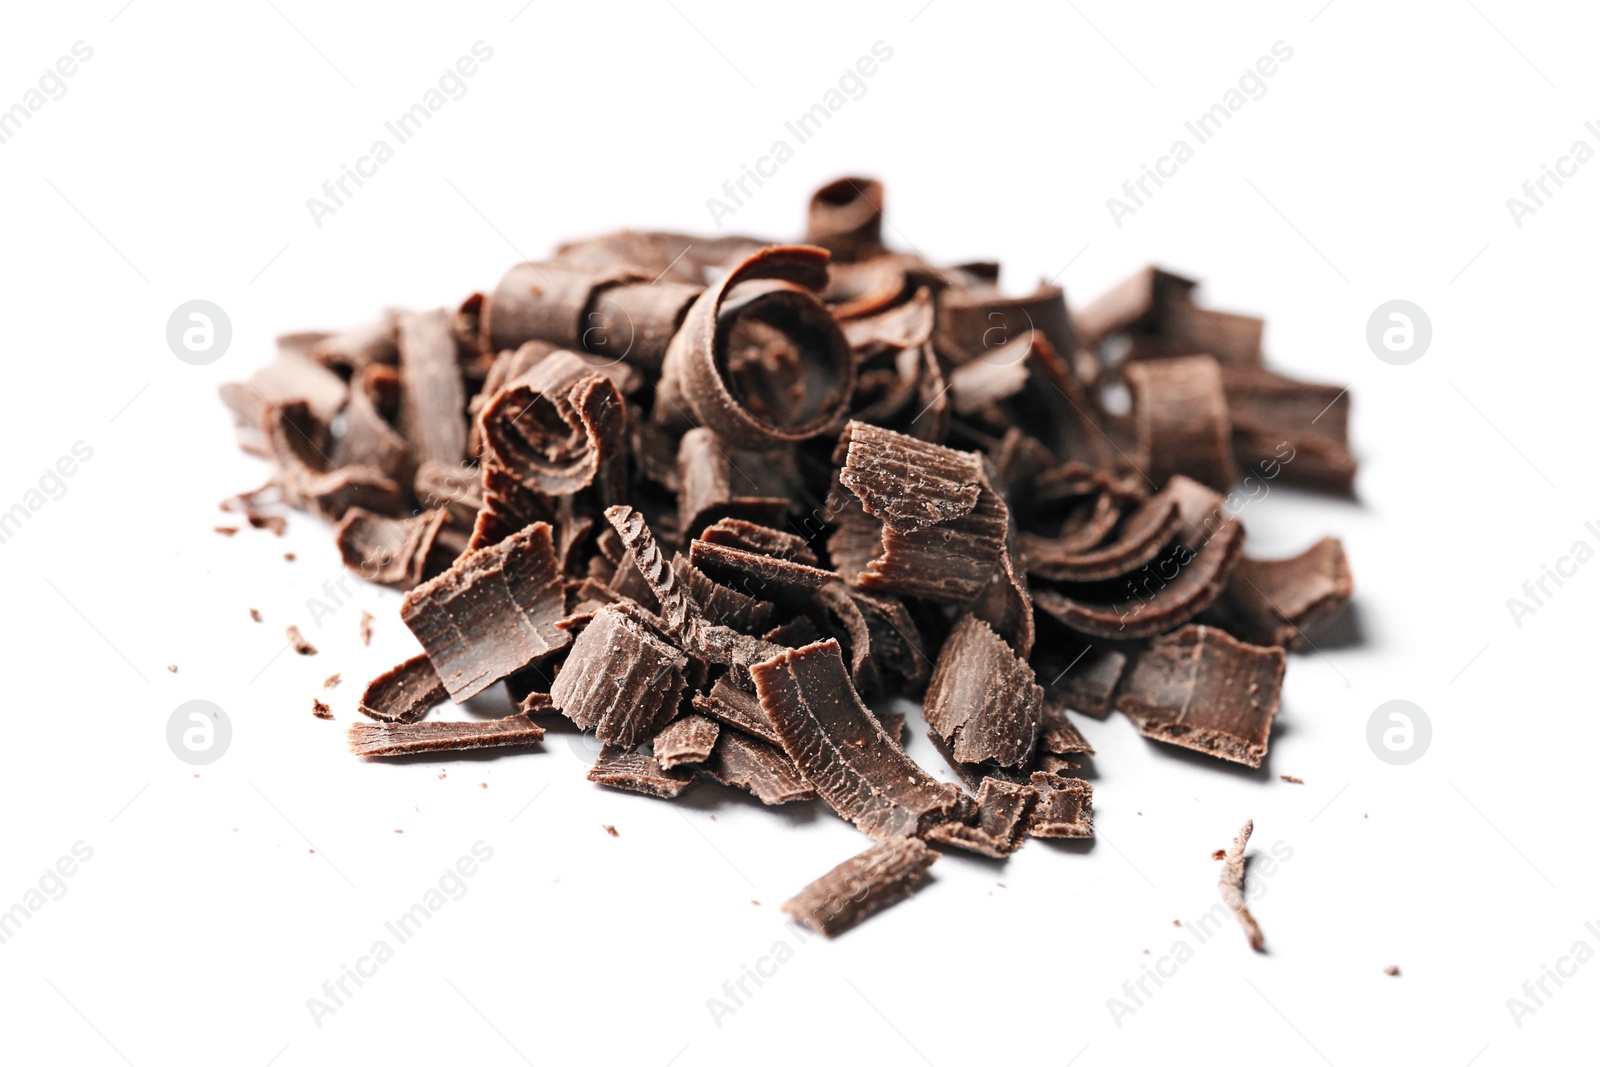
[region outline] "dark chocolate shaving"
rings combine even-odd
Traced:
[[[874,913],[909,897],[920,885],[937,854],[916,838],[900,836],[888,839],[837,866],[807,886],[783,905],[784,912],[800,924],[829,938],[838,936]]]
[[[419,721],[433,708],[447,699],[448,693],[426,655],[419,655],[407,660],[372,680],[363,692],[358,708],[361,713],[378,721],[392,723],[413,723]]]
[[[622,399],[609,377],[591,370],[571,352],[554,352],[521,377],[506,385],[489,403],[480,417],[490,462],[501,468],[532,492],[552,496],[572,494],[596,484],[603,504],[621,503],[625,495],[625,465],[626,417]]]
[[[601,610],[574,641],[563,668],[550,691],[552,704],[581,728],[594,731],[600,741],[631,749],[649,738],[676,712],[686,681],[688,657],[648,629],[639,619],[615,605]]]
[[[675,720],[655,735],[652,746],[654,757],[663,769],[670,769],[682,764],[701,764],[711,755],[717,743],[720,729],[716,721],[699,714],[691,714]]]
[[[398,343],[401,392],[399,425],[418,463],[432,461],[454,466],[466,457],[467,429],[465,418],[466,397],[448,308],[422,313],[406,313],[399,316]]]
[[[747,790],[768,806],[815,799],[818,794],[787,755],[779,748],[735,731],[726,731],[718,739],[711,757],[700,769],[701,773],[720,784]]]
[[[497,720],[477,721],[431,721],[406,724],[384,723],[355,723],[349,728],[350,751],[361,756],[396,756],[439,751],[462,751],[495,747],[528,745],[540,740],[545,730],[531,721],[525,714],[517,714]]]
[[[1353,592],[1353,582],[1341,541],[1332,537],[1323,539],[1296,557],[1280,560],[1240,559],[1222,596],[1211,607],[1205,616],[1243,640],[1256,645],[1278,645],[1295,651],[1314,647],[1314,639],[1345,611]]]
[[[949,822],[938,824],[928,834],[928,840],[961,848],[995,858],[1004,858],[1017,850],[1027,835],[1032,814],[1039,799],[1039,790],[1032,786],[1003,781],[992,777],[984,777],[977,793],[975,817],[971,823]]]
[[[1081,779],[1066,777],[1047,772],[1034,772],[1029,782],[1039,793],[1039,799],[1029,818],[1028,833],[1032,836],[1044,838],[1094,838],[1092,814],[1093,787]]]
[[[1043,720],[1043,689],[1036,683],[1032,669],[984,622],[967,614],[953,628],[940,653],[923,704],[924,718],[946,743],[951,745],[956,759],[967,764],[992,760],[1002,766],[1021,766],[1031,757]]]
[[[1132,397],[1134,426],[1138,448],[1144,462],[1144,475],[1160,485],[1176,474],[1183,474],[1220,491],[1228,491],[1236,476],[1228,406],[1218,362],[1208,356],[1187,356],[1178,358],[1132,364],[1124,372]]]
[[[614,746],[604,746],[599,758],[587,775],[588,780],[606,786],[665,799],[675,798],[692,785],[694,780],[692,773],[686,770],[667,771],[653,757]]]
[[[1224,855],[1224,866],[1219,879],[1220,895],[1241,926],[1252,949],[1260,953],[1265,949],[1264,934],[1247,906],[1244,890],[1246,873],[1244,853],[1253,832],[1253,820],[1247,820]]]

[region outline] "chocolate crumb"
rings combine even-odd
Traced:
[[[283,552],[283,558],[287,561],[293,562],[298,558],[294,552]]]
[[[374,616],[366,610],[362,610],[360,618],[359,629],[360,638],[364,646],[370,646],[372,631],[372,624]]]
[[[323,689],[330,689],[335,687],[341,682],[341,673],[336,672],[324,680],[323,685]]]
[[[1251,948],[1258,952],[1264,951],[1264,936],[1246,903],[1244,894],[1245,870],[1244,852],[1253,831],[1253,820],[1246,820],[1230,848],[1224,853],[1225,865],[1219,880],[1219,888],[1222,898],[1233,913],[1244,931]]]
[[[261,622],[263,618],[259,610],[253,607],[248,609],[251,619],[256,622]]]
[[[1283,774],[1279,777],[1286,782],[1296,784],[1305,784],[1303,779],[1292,775]]]
[[[1398,977],[1401,973],[1400,968],[1396,965],[1389,965],[1383,969],[1383,974],[1393,977]]]
[[[233,526],[213,526],[214,532],[224,536],[231,537],[235,535],[239,532],[239,527]]]
[[[318,654],[317,648],[306,639],[295,625],[291,625],[286,630],[286,635],[295,652],[303,656],[309,656]]]
[[[170,664],[165,668],[170,672],[174,674],[178,672],[178,667],[174,664]]]
[[[619,837],[619,833],[614,825],[606,824],[602,824],[602,827],[608,835],[614,838]]]
[[[318,718],[330,720],[334,718],[329,705],[319,699],[313,699],[313,715]]]

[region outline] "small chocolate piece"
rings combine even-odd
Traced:
[[[631,281],[647,281],[649,276],[628,268],[587,266],[562,262],[522,262],[511,267],[485,301],[480,316],[480,347],[489,355],[516,348],[530,341],[542,341],[565,349],[581,349],[592,322],[588,315],[610,288]]]
[[[1122,517],[1113,540],[1086,550],[1064,549],[1061,542],[1024,534],[1021,540],[1028,573],[1044,579],[1075,582],[1103,580],[1132,572],[1153,560],[1178,533],[1182,518],[1177,499],[1171,492],[1160,493],[1139,505]]]
[[[1281,780],[1293,784],[1305,784],[1303,779],[1292,775],[1283,774],[1279,776]]]
[[[1039,739],[1039,747],[1045,752],[1061,756],[1092,755],[1095,750],[1066,714],[1065,701],[1059,693],[1053,693],[1045,698],[1043,709],[1043,723]]]
[[[358,708],[361,713],[379,722],[410,723],[420,720],[435,706],[443,702],[448,694],[427,656],[419,655],[407,660],[374,679],[363,692]]]
[[[1225,855],[1223,870],[1219,878],[1219,890],[1223,900],[1239,922],[1252,949],[1258,952],[1264,951],[1264,934],[1247,906],[1244,893],[1245,875],[1244,852],[1253,831],[1253,820],[1247,819]]]
[[[258,623],[264,620],[261,612],[257,609],[253,607],[249,609],[249,613],[252,620]]]
[[[1047,709],[1054,704],[1102,719],[1110,712],[1112,698],[1126,666],[1127,657],[1124,653],[1110,649],[1100,642],[1091,643],[1050,641],[1048,653],[1043,642],[1033,658],[1036,674],[1047,693]]]
[[[1358,464],[1349,451],[1348,432],[1349,400],[1348,389],[1297,380],[1257,367],[1223,367],[1223,380],[1232,426],[1233,444],[1241,469],[1267,481],[1280,476],[1287,483],[1345,495],[1351,494]]]
[[[1383,968],[1383,973],[1388,976],[1395,977],[1399,976],[1401,973],[1400,968],[1396,965],[1390,965]]]
[[[1192,625],[1157,639],[1133,663],[1116,704],[1144,736],[1258,768],[1267,750],[1269,733],[1278,705],[1285,664],[1283,650],[1244,644],[1216,627]]]
[[[951,745],[956,759],[967,764],[992,760],[1002,766],[1022,766],[1031,755],[1041,727],[1043,715],[1043,691],[1034,678],[1033,670],[983,621],[965,614],[951,631],[938,657],[923,704],[924,718],[946,743]]]
[[[331,334],[319,335],[309,347],[308,354],[320,364],[353,375],[373,364],[393,365],[398,362],[396,317],[392,314],[386,314],[378,320]]]
[[[718,679],[709,693],[695,696],[692,701],[693,707],[708,716],[745,733],[775,745],[781,745],[781,738],[762,708],[759,698],[734,684],[725,676]]]
[[[1048,772],[1034,772],[1030,778],[1030,784],[1039,791],[1040,797],[1029,819],[1028,832],[1031,836],[1046,838],[1067,838],[1082,839],[1094,837],[1092,814],[1093,786],[1081,779],[1064,777]]]
[[[461,703],[495,682],[566,645],[571,636],[555,625],[565,614],[560,571],[554,552],[549,523],[534,523],[496,545],[467,552],[444,573],[409,592],[401,605],[401,618],[418,639],[454,700]]]
[[[873,913],[909,897],[918,888],[937,855],[918,839],[906,835],[889,838],[837,866],[804,888],[782,906],[785,913],[798,923],[831,939],[853,927]]]
[[[449,515],[445,510],[425,511],[400,520],[376,514],[359,507],[350,507],[335,528],[336,544],[346,567],[370,581],[402,590],[413,589],[424,580],[430,558],[438,546],[441,532]]]
[[[678,505],[679,523],[685,539],[697,537],[710,525],[722,519],[735,518],[766,524],[781,523],[789,505],[789,495],[778,479],[771,477],[765,464],[743,454],[737,462],[729,455],[731,447],[708,429],[697,427],[686,431],[680,441],[677,456],[680,487]]]
[[[312,712],[315,718],[330,720],[334,718],[330,706],[322,700],[314,698]]]
[[[671,769],[681,764],[702,764],[710,756],[717,743],[720,729],[716,721],[699,714],[691,714],[676,720],[656,734],[653,740],[654,756],[663,769]]]
[[[848,424],[839,444],[845,455],[839,481],[859,498],[866,513],[902,533],[910,533],[969,514],[978,503],[983,472],[981,458],[974,454],[960,452],[857,421]]]
[[[296,625],[291,625],[286,630],[286,635],[291,646],[297,654],[304,656],[316,655],[318,651],[316,647],[303,636]]]
[[[719,738],[710,759],[700,769],[703,775],[723,785],[743,789],[753,794],[766,805],[779,805],[795,801],[816,799],[818,795],[789,757],[781,749],[735,731],[725,731]]]
[[[835,259],[847,262],[871,258],[882,250],[881,233],[884,192],[881,182],[863,177],[843,177],[823,186],[813,195],[809,205],[805,243],[827,249]]]
[[[969,362],[1033,330],[1041,332],[1056,351],[1070,353],[1077,350],[1077,341],[1062,289],[1042,281],[1034,293],[1026,297],[1009,297],[990,287],[969,289],[953,288],[941,294],[938,302],[937,343],[941,354],[958,364]]]
[[[927,835],[929,840],[948,844],[995,858],[1004,858],[1017,850],[1027,835],[1032,814],[1039,799],[1039,790],[1031,785],[1022,785],[985,776],[979,788],[976,800],[976,816],[973,823],[946,822],[933,827]]]
[[[488,460],[533,492],[550,496],[571,494],[597,484],[602,504],[622,503],[625,487],[626,414],[622,398],[609,378],[592,370],[571,352],[554,352],[498,392],[478,417],[488,451]]]
[[[1135,439],[1144,461],[1144,475],[1160,485],[1176,474],[1185,475],[1225,493],[1236,479],[1229,412],[1218,362],[1207,355],[1176,358],[1130,364],[1124,372],[1132,396]]]
[[[686,770],[667,771],[651,756],[608,745],[603,748],[599,758],[587,775],[588,780],[606,786],[665,799],[675,798],[694,783],[693,775]]]
[[[594,730],[600,741],[630,750],[648,739],[676,712],[690,663],[683,653],[654,634],[639,619],[616,604],[602,609],[574,641],[561,671],[550,690],[552,704],[582,729]]]
[[[531,744],[543,738],[544,729],[523,714],[515,714],[501,719],[481,721],[430,721],[407,724],[377,723],[355,723],[349,728],[350,751],[361,756],[398,756],[425,752],[456,751]]]
[[[796,650],[787,650],[750,668],[762,708],[779,734],[785,751],[828,804],[870,836],[881,839],[922,833],[932,825],[960,815],[967,801],[956,785],[937,782],[893,744],[878,721],[857,697],[844,666],[838,642],[830,639]]]
[[[371,613],[363,609],[360,616],[359,625],[359,635],[363,646],[370,646],[372,633],[372,624],[374,617]],[[253,615],[260,621],[259,615],[252,610]]]
[[[329,689],[336,687],[341,681],[341,673],[334,673],[325,679],[323,683],[323,689]]]
[[[455,466],[466,457],[467,429],[465,418],[466,398],[449,309],[442,308],[427,312],[402,314],[398,321],[398,349],[401,392],[399,413],[401,430],[418,463],[432,461]]]
[[[1294,651],[1313,647],[1314,637],[1345,611],[1353,592],[1353,582],[1341,541],[1328,536],[1294,558],[1279,560],[1240,559],[1224,592],[1208,611],[1208,617],[1240,638],[1253,644],[1281,646]]]

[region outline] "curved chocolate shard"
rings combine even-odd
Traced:
[[[798,607],[806,606],[816,591],[837,578],[832,572],[790,560],[735,548],[702,540],[695,540],[690,547],[690,562],[698,569],[720,583],[755,598]]]
[[[1096,581],[1131,572],[1148,563],[1177,536],[1183,520],[1177,500],[1170,494],[1157,494],[1122,517],[1113,542],[1085,551],[1063,551],[1060,542],[1023,534],[1023,550],[1029,574],[1050,580],[1079,582]]]
[[[1241,468],[1266,481],[1281,476],[1286,483],[1347,495],[1352,494],[1357,465],[1348,447],[1348,389],[1301,381],[1255,367],[1223,367],[1223,382],[1231,416],[1233,446]]]
[[[1029,782],[1039,793],[1039,799],[1029,818],[1027,832],[1031,837],[1085,839],[1094,837],[1092,813],[1093,786],[1081,779],[1064,777],[1048,772],[1035,772],[1030,777]]]
[[[869,178],[847,176],[828,183],[814,193],[809,204],[805,243],[827,249],[833,256],[843,261],[867,260],[882,251],[881,233],[884,197],[884,186],[879,182]]]
[[[680,554],[674,557],[673,568],[678,579],[686,589],[702,616],[716,624],[730,627],[743,633],[754,634],[762,632],[770,625],[776,605],[769,601],[758,599],[717,582],[692,565],[688,559]]]
[[[950,845],[1002,860],[1018,849],[1027,835],[1030,819],[1039,799],[1039,790],[1032,786],[1005,781],[992,777],[984,777],[977,792],[975,817],[971,823],[947,822],[933,827],[926,836],[929,841]]]
[[[794,921],[831,939],[852,928],[874,913],[911,896],[921,884],[937,855],[921,841],[911,837],[896,837],[882,842],[837,866],[807,886],[783,905],[783,911]]]
[[[392,723],[414,723],[424,718],[431,709],[447,700],[447,690],[426,655],[418,655],[407,660],[372,680],[363,692],[357,709],[364,715],[375,720]]]
[[[483,463],[478,467],[482,484],[483,504],[474,521],[468,549],[477,549],[496,544],[534,522],[556,522],[559,510],[550,499],[528,489],[502,468],[492,463]]]
[[[1036,634],[1031,595],[1022,558],[1019,532],[1007,509],[1007,533],[998,566],[987,587],[970,606],[971,613],[989,624],[1007,641],[1020,657],[1026,659],[1032,652]],[[986,476],[984,484],[987,492],[993,493]],[[1000,498],[1001,507],[1005,507],[1004,499]]]
[[[668,770],[681,765],[702,764],[709,758],[717,745],[720,729],[716,721],[699,714],[690,714],[675,720],[659,731],[652,740],[653,754],[662,768]]]
[[[423,581],[427,564],[448,515],[442,510],[426,511],[405,519],[396,519],[375,514],[357,506],[346,511],[335,530],[336,542],[345,566],[369,581],[403,590],[410,590]]]
[[[814,567],[819,561],[804,538],[770,526],[734,518],[718,520],[695,536],[706,543],[729,547]]]
[[[586,316],[595,300],[611,288],[629,282],[648,282],[649,276],[625,267],[593,267],[567,262],[522,262],[511,267],[485,301],[480,314],[480,349],[490,356],[537,339],[566,349],[581,349],[586,329],[590,324]]]
[[[631,268],[647,278],[703,286],[711,275],[716,274],[774,242],[753,237],[737,235],[713,237],[666,232],[624,230],[563,244],[557,249],[557,258],[564,263],[593,268]]]
[[[931,291],[931,287],[923,283],[932,270],[917,256],[897,254],[881,254],[854,263],[836,259],[830,263],[829,284],[822,297],[845,328],[854,348],[861,349],[851,328],[858,322],[867,322],[876,317],[893,314],[909,295],[920,289]],[[930,303],[929,310],[929,337],[932,328]]]
[[[573,641],[565,662],[550,691],[552,704],[582,729],[593,730],[600,741],[630,749],[646,741],[676,713],[685,684],[689,658],[648,629],[639,619],[613,605],[602,609]]]
[[[584,315],[584,328],[579,340],[584,350],[601,359],[628,363],[654,372],[661,367],[672,338],[681,327],[690,307],[704,290],[704,285],[657,280],[614,285],[594,295]]]
[[[1152,266],[1142,269],[1082,308],[1074,316],[1074,321],[1085,347],[1096,347],[1113,334],[1128,332],[1147,334],[1160,332],[1162,319],[1167,309],[1176,301],[1188,301],[1190,292],[1199,284],[1195,281]]]
[[[698,537],[707,526],[726,518],[736,518],[766,525],[781,523],[788,510],[791,495],[782,477],[758,457],[744,456],[737,463],[729,454],[729,446],[719,441],[713,432],[703,427],[696,427],[685,432],[679,442],[677,457],[679,476],[678,510],[681,532],[685,541]]]
[[[360,375],[369,365],[395,365],[399,360],[397,316],[391,312],[372,322],[319,337],[308,349],[309,356],[324,366],[341,371],[353,378]]]
[[[225,405],[231,409],[242,426],[260,429],[267,413],[277,406],[299,401],[320,426],[329,426],[348,401],[349,386],[337,374],[301,354],[280,350],[278,358],[254,373],[247,381],[222,383],[218,392]]]
[[[905,534],[885,523],[880,530],[880,550],[851,582],[861,589],[907,597],[922,597],[969,605],[983,595],[1006,567],[1010,523],[1008,510],[1000,495],[988,487],[987,476],[980,476],[980,492],[975,508],[961,517]]]
[[[845,322],[842,327],[853,351],[862,363],[880,356],[920,347],[932,339],[935,323],[935,306],[930,288],[921,287],[905,302],[872,315]]]
[[[778,442],[804,440],[825,431],[843,416],[853,390],[856,364],[835,319],[814,295],[826,285],[828,256],[824,250],[802,246],[777,246],[762,249],[735,267],[697,299],[671,343],[665,359],[655,416],[667,420],[688,416],[738,447],[765,448]],[[733,298],[730,293],[745,281],[770,283]]]
[[[1223,591],[1242,552],[1245,528],[1236,518],[1227,517],[1196,551],[1181,541],[1136,571],[1105,582],[1080,584],[1064,591],[1048,588],[1033,589],[1033,604],[1068,627],[1085,634],[1115,640],[1131,640],[1166,632],[1189,621],[1212,604]]]
[[[454,465],[466,458],[468,429],[465,416],[467,401],[450,309],[441,308],[426,312],[400,314],[397,339],[401,389],[399,424],[417,462],[433,461]]]
[[[350,748],[355,755],[378,757],[397,756],[446,751],[464,751],[495,747],[530,745],[542,739],[545,731],[525,714],[519,713],[501,719],[482,721],[436,721],[405,724],[387,723],[353,723],[348,732]]]
[[[1222,596],[1209,609],[1206,617],[1247,642],[1259,645],[1275,645],[1298,651],[1313,647],[1313,637],[1344,612],[1353,594],[1353,581],[1341,540],[1327,536],[1296,557],[1279,560],[1240,559]]]
[[[967,801],[957,785],[937,782],[894,745],[875,716],[859,701],[843,663],[838,642],[830,639],[795,650],[787,650],[749,668],[762,708],[780,736],[785,751],[831,807],[870,836],[879,839],[920,834],[938,822],[960,817]]]
[[[268,407],[262,421],[274,466],[274,480],[286,505],[314,510],[336,523],[350,508],[358,507],[387,516],[405,513],[405,496],[401,488],[376,468],[359,465],[335,467],[329,455],[332,447],[329,431],[304,401],[292,401]]]
[[[1042,281],[1034,293],[1026,297],[1007,297],[994,288],[948,289],[940,294],[938,301],[936,343],[941,353],[957,365],[982,357],[986,353],[1034,330],[1041,331],[1056,352],[1076,352],[1077,342],[1065,301],[1064,290]]]
[[[1008,646],[985,622],[969,614],[963,616],[952,630],[940,652],[922,707],[927,724],[951,747],[957,760],[964,763],[994,762],[1003,767],[1023,766],[1031,756],[1043,722],[1043,691],[1026,661],[1017,657]]]
[[[975,453],[961,452],[858,421],[850,421],[841,436],[836,455],[843,452],[843,463],[838,480],[859,498],[866,513],[901,533],[910,533],[966,515],[977,505],[983,476],[982,458]]]
[[[567,644],[571,636],[556,625],[565,615],[562,581],[548,523],[538,522],[492,546],[466,552],[446,572],[408,592],[401,606],[401,619],[418,639],[451,696],[459,703]]]
[[[1061,756],[1084,755],[1094,755],[1095,749],[1066,715],[1067,699],[1057,690],[1052,690],[1044,699],[1041,731],[1038,746],[1043,752]]]
[[[898,682],[916,686],[928,677],[929,666],[920,636],[904,604],[894,598],[867,594],[841,581],[834,581],[816,591],[816,600],[843,633],[849,652],[851,677],[859,694],[869,697],[888,691]]]
[[[416,469],[412,486],[414,494],[420,504],[429,509],[441,509],[447,512],[450,525],[470,531],[484,505],[484,492],[479,467],[463,464],[447,465],[429,461]]]
[[[508,472],[530,491],[550,496],[570,495],[597,484],[604,503],[619,503],[626,494],[626,417],[624,404],[614,384],[604,375],[592,370],[572,352],[554,352],[521,377],[505,386],[486,406],[480,417],[489,462]]]
[[[763,710],[758,697],[736,685],[725,675],[714,684],[709,693],[699,694],[692,698],[692,706],[698,711],[724,724],[774,745],[781,745],[781,738]]]
[[[816,799],[818,794],[787,755],[779,748],[734,731],[728,731],[717,739],[714,751],[699,769],[701,774],[722,785],[747,790],[768,806]]]
[[[1157,485],[1180,473],[1225,493],[1236,479],[1229,412],[1220,369],[1215,359],[1203,355],[1136,363],[1124,369],[1124,376],[1132,395],[1133,424],[1138,448],[1144,459],[1144,474]]]
[[[344,431],[337,441],[332,455],[333,461],[340,468],[355,466],[375,468],[396,485],[409,485],[415,465],[409,445],[389,421],[389,416],[397,411],[400,397],[399,373],[391,366],[374,364],[362,368],[352,380],[345,415]]]
[[[587,775],[588,780],[605,786],[639,793],[664,799],[676,798],[694,783],[693,774],[686,769],[666,770],[651,756],[608,745],[603,748],[600,757]]]
[[[1245,895],[1245,882],[1246,874],[1245,851],[1253,831],[1253,819],[1247,819],[1231,845],[1223,855],[1224,866],[1219,878],[1219,892],[1227,907],[1232,911],[1244,932],[1251,948],[1259,953],[1265,950],[1263,931],[1248,908]]]
[[[1283,650],[1244,644],[1214,626],[1191,625],[1156,639],[1135,661],[1116,700],[1116,708],[1130,718],[1143,736],[1258,768],[1267,751],[1270,728],[1278,707],[1285,662]]]
[[[1018,427],[1043,444],[1056,460],[1076,462],[1096,471],[1110,470],[1116,456],[1097,415],[1099,408],[1083,386],[1074,370],[1042,330],[1030,330],[954,369],[949,376],[953,410],[971,424],[999,437]]]

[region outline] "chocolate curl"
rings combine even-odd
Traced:
[[[957,365],[976,359],[1033,329],[1042,333],[1057,353],[1071,353],[1077,350],[1076,338],[1062,288],[1041,282],[1034,293],[1025,297],[1006,297],[993,288],[949,288],[938,296],[936,340],[940,353]]]
[[[769,448],[779,442],[804,440],[824,432],[844,415],[853,389],[855,369],[849,345],[832,315],[815,295],[827,285],[827,252],[806,246],[773,246],[749,256],[697,299],[668,349],[654,415],[658,422],[703,425],[737,447]],[[729,294],[740,282],[769,282],[754,293],[729,301]]]
[[[441,308],[426,312],[404,313],[399,317],[397,338],[401,392],[398,424],[418,463],[431,461],[454,465],[465,459],[467,443],[466,393],[449,309]]]
[[[572,352],[556,352],[501,390],[489,403],[479,419],[490,463],[506,471],[527,489],[548,496],[570,495],[595,484],[605,505],[625,500],[626,414],[620,394],[609,378],[591,369]]]
[[[612,362],[622,361],[654,371],[660,369],[672,338],[680,328],[690,308],[704,290],[701,285],[659,280],[654,282],[615,285],[596,295],[585,315],[585,326],[581,339],[584,350]]]
[[[1185,475],[1221,492],[1228,492],[1236,477],[1229,409],[1219,365],[1211,356],[1201,355],[1129,364],[1123,372],[1132,395],[1133,423],[1138,447],[1145,464],[1144,475],[1160,485],[1175,475]]]
[[[874,180],[860,177],[842,177],[820,188],[813,196],[809,205],[805,243],[826,249],[838,260],[850,262],[869,258],[882,252],[881,232],[884,192],[882,184]]]
[[[515,348],[530,340],[542,340],[566,349],[581,349],[586,328],[590,325],[586,317],[594,301],[612,287],[631,281],[648,281],[648,277],[625,267],[596,267],[558,262],[537,263],[523,262],[510,268],[480,309],[479,347],[488,355]]]

